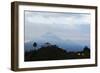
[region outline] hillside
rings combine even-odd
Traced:
[[[36,50],[32,50],[27,52],[25,52],[25,59],[23,60],[28,61],[36,61],[49,60],[58,60],[71,59],[79,59],[86,58],[90,58],[90,52],[89,48],[85,47],[83,51],[77,52],[68,52],[63,49],[58,47],[59,46],[53,45],[50,46],[42,47]]]

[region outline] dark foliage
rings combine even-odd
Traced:
[[[40,48],[36,50],[37,49],[33,50],[29,51],[30,52],[25,52],[25,55],[24,60],[27,61],[36,61],[49,60],[58,60],[71,59],[79,59],[90,58],[90,50],[86,45],[83,49],[83,51],[77,52],[67,52],[67,51],[63,49],[58,47],[59,46],[54,45],[50,45],[50,46],[43,47],[43,46]]]
[[[35,48],[36,50],[37,44],[35,41],[33,44],[34,50]]]
[[[37,43],[35,41],[33,44],[33,47],[36,47],[37,45]]]

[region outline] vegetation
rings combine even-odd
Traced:
[[[35,41],[33,44],[34,50],[35,48],[36,50],[37,44]]]
[[[47,46],[45,46],[45,45],[38,49],[37,48],[36,50],[37,45],[36,41],[34,44],[33,42],[33,47],[36,49],[27,52],[28,51],[25,51],[25,55],[24,60],[27,61],[37,61],[50,60],[58,60],[71,59],[79,59],[90,58],[90,50],[86,45],[83,49],[83,51],[72,52],[68,52],[65,50],[61,48],[60,48],[56,45],[50,45],[50,43],[46,43]]]

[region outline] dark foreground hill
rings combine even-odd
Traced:
[[[25,55],[24,60],[27,61],[36,61],[49,60],[58,60],[71,59],[79,59],[86,58],[90,58],[90,51],[86,46],[83,51],[79,52],[68,52],[63,49],[56,46],[57,45],[51,45],[53,46],[42,47],[36,50],[28,51],[30,52],[25,52]]]

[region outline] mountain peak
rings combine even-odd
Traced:
[[[56,35],[50,32],[48,32],[44,34],[40,37],[44,37],[48,38],[51,37],[49,38],[54,37],[58,38]]]

